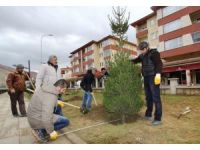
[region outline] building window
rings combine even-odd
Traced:
[[[85,57],[85,61],[89,61],[89,60],[93,59],[93,55],[90,55]]]
[[[104,53],[104,57],[108,57],[111,56],[111,50],[105,50]]]
[[[99,55],[101,57],[103,57],[103,52],[100,52]]]
[[[106,40],[102,42],[102,47],[106,47],[106,46],[110,45],[110,41],[108,40]]]
[[[102,62],[100,62],[100,67],[103,67],[104,65],[104,63]]]
[[[152,40],[157,39],[158,35],[158,34],[157,30],[156,32],[151,33],[151,39],[154,39]]]
[[[87,70],[94,67],[93,64],[90,64],[86,65],[86,70]]]
[[[72,56],[74,57],[78,57],[79,55],[80,54],[76,53]]]
[[[196,43],[196,42],[200,42],[200,31],[192,33],[193,42]]]
[[[178,12],[181,8],[181,6],[169,6],[164,8],[163,9],[163,17],[164,17],[176,12],[177,10]]]
[[[149,23],[149,26],[152,27],[155,25],[155,20],[153,19],[151,19]]]
[[[177,48],[182,46],[182,37],[180,37],[166,41],[165,42],[165,50],[167,50]]]
[[[167,33],[178,29],[182,27],[181,19],[177,19],[177,20],[171,22],[164,25],[164,33]]]
[[[86,52],[91,51],[92,50],[92,46],[87,47],[85,48]]]
[[[79,68],[76,68],[75,71],[75,73],[79,72]]]
[[[99,46],[100,49],[102,47],[102,43],[99,43],[98,47]]]
[[[109,67],[109,61],[105,61],[105,67]]]

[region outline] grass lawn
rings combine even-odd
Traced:
[[[145,109],[145,105],[138,116],[134,116],[127,121],[127,123],[123,124],[118,123],[99,126],[76,132],[77,136],[78,135],[88,143],[200,143],[200,96],[178,96],[162,95],[163,109],[163,121],[162,125],[155,127],[151,126],[149,122],[143,119]],[[81,114],[78,109],[66,105],[63,109],[64,114],[69,118],[71,123],[68,128],[71,130],[84,127],[95,124],[99,122],[106,121],[110,121],[109,115],[104,110],[102,102],[103,97],[101,93],[94,93],[99,106],[95,106],[93,101],[93,107],[91,112],[85,115]],[[82,93],[80,92],[71,92],[63,98],[67,101],[72,104],[79,106],[81,105]],[[178,114],[187,107],[188,106],[193,110],[188,115],[183,116],[179,119],[177,119]]]

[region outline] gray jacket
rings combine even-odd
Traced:
[[[60,116],[53,114],[54,108],[56,105],[57,107],[57,97],[58,93],[56,91],[56,87],[52,85],[46,86],[44,85],[36,91],[32,97],[27,110],[27,115],[28,121],[32,129],[46,129],[47,133],[49,133],[50,134],[53,130],[54,132],[54,124]]]
[[[54,67],[48,64],[43,64],[40,68],[40,69],[37,75],[36,82],[36,88],[37,90],[40,86],[45,85],[52,85],[58,80],[62,78],[61,75],[61,71],[59,67],[56,72],[56,69]]]

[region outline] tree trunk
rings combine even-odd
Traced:
[[[126,117],[125,114],[122,114],[121,116],[122,122],[123,125],[126,121]]]

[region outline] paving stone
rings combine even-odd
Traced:
[[[9,137],[1,139],[0,138],[0,143],[3,144],[19,144],[19,136],[11,136],[13,137]]]
[[[25,136],[20,136],[20,138],[19,143],[22,144],[32,144],[36,143],[35,138],[31,135],[27,135]]]
[[[30,128],[27,118],[28,117],[21,117],[23,118],[19,118],[19,127],[22,128]]]
[[[77,144],[86,144],[86,142],[78,136],[76,134],[72,133],[64,135],[67,139],[69,139],[72,143]],[[68,128],[65,128],[60,131],[63,133],[70,131]]]

